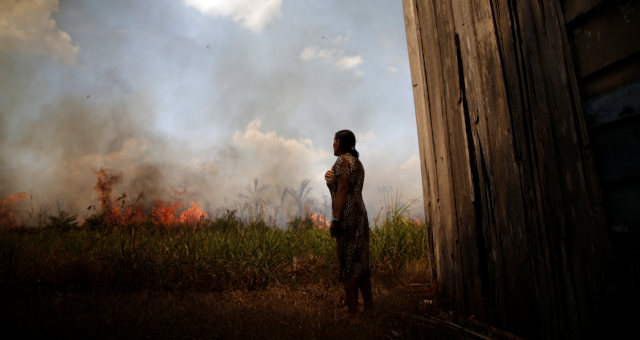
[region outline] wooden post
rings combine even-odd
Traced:
[[[549,338],[577,337],[585,335],[606,289],[606,269],[612,257],[594,167],[591,157],[560,2],[551,0],[403,0],[420,147],[425,207],[429,234],[433,241],[432,274],[440,304],[470,314],[520,335]]]

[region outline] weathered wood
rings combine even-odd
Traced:
[[[582,99],[587,100],[628,84],[636,80],[640,79],[640,54],[636,54],[630,58],[625,59],[623,62],[617,63],[613,66],[606,69],[606,72],[599,72],[596,74],[579,81]]]
[[[573,28],[570,33],[572,48],[576,58],[577,74],[579,79],[587,77],[632,55],[640,52],[640,44],[636,43],[640,29],[640,1],[627,1],[617,6],[613,6],[602,12],[590,17],[590,19]]]
[[[583,16],[599,6],[612,1],[602,0],[562,0],[565,22],[569,23],[582,16]]]
[[[425,114],[416,115],[416,120],[418,131],[423,131],[422,137],[423,143],[419,143],[419,150],[421,157],[422,186],[425,194],[433,199],[429,201],[424,200],[424,204],[428,242],[428,246],[434,250],[429,253],[429,260],[431,264],[440,262],[441,251],[439,245],[433,243],[433,235],[432,222],[440,220],[438,201],[437,181],[435,167],[435,159],[431,121],[427,101],[425,65],[424,57],[422,53],[422,45],[420,29],[420,25],[417,19],[417,14],[415,0],[403,1],[407,39],[409,54],[413,55],[416,62],[410,63],[410,69],[413,81],[414,103],[416,110]],[[430,278],[442,275],[435,266],[429,266]]]
[[[599,296],[604,292],[606,269],[610,255],[600,196],[590,154],[573,65],[560,4],[556,1],[511,0],[453,1],[405,0],[404,6],[422,165],[426,215],[433,241],[433,278],[440,302],[469,313],[521,335],[562,338],[584,335],[598,305]]]

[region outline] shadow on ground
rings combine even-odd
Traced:
[[[465,339],[502,337],[478,326],[472,331],[473,327],[457,328],[449,314],[440,312],[433,307],[429,287],[423,284],[390,285],[374,281],[375,307],[373,311],[362,314],[357,322],[336,320],[344,313],[341,288],[336,285],[304,285],[293,289],[287,286],[274,286],[258,291],[233,291],[213,292],[191,291],[82,291],[49,287],[2,287],[2,320],[4,331],[21,337],[92,338],[109,339],[113,338],[230,339],[300,338],[311,339],[391,339],[400,338]]]

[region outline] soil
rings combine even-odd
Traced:
[[[374,307],[372,311],[363,311],[355,321],[340,321],[340,317],[346,312],[340,286],[313,284],[294,287],[274,285],[262,290],[209,292],[203,291],[94,291],[69,287],[29,287],[4,285],[0,294],[3,308],[0,317],[5,333],[28,338],[70,338],[117,339],[128,338],[179,339],[364,339],[454,339],[509,338],[510,336],[480,325],[471,318],[454,320],[453,314],[441,312],[434,307],[431,291],[427,285],[418,283],[385,283],[373,281]]]

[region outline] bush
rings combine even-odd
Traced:
[[[59,230],[65,231],[69,230],[73,228],[74,229],[78,227],[77,216],[74,215],[72,216],[65,211],[59,211],[57,216],[49,216],[49,222],[47,225],[47,227]]]

